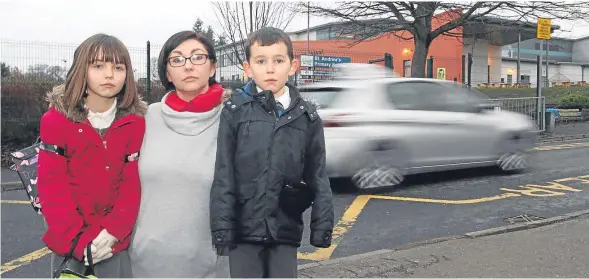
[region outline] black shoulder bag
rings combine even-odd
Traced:
[[[73,252],[79,240],[81,233],[79,233],[76,237],[68,253],[59,268],[52,273],[52,278],[98,278],[95,274],[94,269],[94,265],[92,257],[91,248],[92,243],[89,243],[86,247],[88,262],[89,266],[85,266],[85,270],[83,273],[78,271],[72,270],[69,266],[68,268],[68,264],[73,258]]]

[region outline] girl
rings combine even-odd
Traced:
[[[65,84],[57,87],[48,95],[49,109],[41,118],[40,129],[41,147],[38,166],[38,192],[47,227],[43,240],[52,252],[52,272],[58,268],[73,246],[73,258],[68,262],[70,269],[81,270],[87,257],[85,248],[90,244],[97,277],[130,277],[130,267],[127,249],[139,209],[140,195],[140,183],[138,173],[138,158],[145,128],[144,116],[147,107],[140,99],[136,87],[128,51],[121,41],[109,35],[97,34],[87,39],[75,50],[73,64],[68,73]]]
[[[206,37],[191,31],[184,31],[171,36],[162,48],[158,61],[158,72],[163,86],[169,91],[163,98],[161,102],[150,105],[146,117],[146,135],[141,151],[141,158],[139,167],[142,189],[141,207],[130,251],[132,267],[134,277],[165,277],[169,278],[182,277],[198,278],[209,277],[229,277],[228,258],[218,258],[213,249],[210,233],[209,209],[210,191],[213,179],[218,129],[222,98],[224,90],[215,80],[216,66],[216,57],[213,45]]]

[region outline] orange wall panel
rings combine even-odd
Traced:
[[[333,56],[350,56],[353,63],[367,63],[369,59],[382,58],[385,52],[392,54],[393,58],[393,63],[395,70],[399,75],[403,76],[403,60],[412,60],[414,45],[413,39],[406,40],[398,37],[412,38],[411,34],[405,31],[400,32],[385,34],[374,39],[364,41],[350,46],[354,41],[344,40],[332,40],[310,41],[310,52],[322,51],[322,55]],[[457,28],[452,31],[453,36],[440,35],[432,41],[429,49],[428,58],[433,55],[434,59],[434,78],[437,68],[446,68],[446,80],[453,80],[455,77],[458,81],[462,80],[461,74],[462,62],[462,43],[460,39],[462,32],[461,28]],[[454,11],[450,11],[436,16],[432,21],[432,28],[434,29],[460,15]],[[293,41],[293,45],[296,53],[306,53],[307,47],[307,41]]]

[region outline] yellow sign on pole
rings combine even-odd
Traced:
[[[446,68],[438,68],[437,71],[437,79],[444,80],[446,79]]]
[[[545,18],[538,18],[537,27],[537,37],[538,39],[549,40],[551,39],[551,19]]]

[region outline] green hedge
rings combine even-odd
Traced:
[[[549,88],[542,88],[542,94],[545,98],[546,104],[555,104],[560,106],[563,100],[572,100],[577,100],[581,103],[575,105],[583,105],[584,100],[581,96],[589,98],[589,87],[551,87]],[[500,98],[536,97],[536,88],[479,88],[478,90],[493,99]],[[565,105],[573,105],[568,101],[567,101]]]
[[[571,94],[561,98],[559,103],[558,106],[559,108],[568,109],[589,109],[589,96],[580,94]]]
[[[15,151],[31,145],[36,141],[39,135],[39,124],[41,116],[46,112],[48,105],[45,99],[45,95],[55,86],[60,84],[60,82],[54,81],[40,81],[33,79],[16,79],[2,78],[1,101],[2,105],[1,114],[1,139],[2,145],[1,164],[4,168],[12,164],[9,154]],[[161,100],[166,91],[160,84],[152,84],[150,93],[147,97],[145,84],[138,84],[137,87],[140,95],[144,96],[144,100],[153,102]]]

